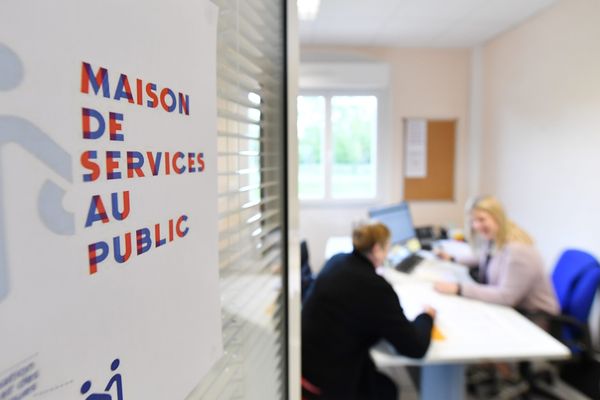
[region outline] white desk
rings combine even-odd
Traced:
[[[456,296],[443,295],[434,291],[432,281],[439,279],[461,281],[470,279],[465,267],[450,263],[427,260],[422,263],[409,275],[398,272],[390,268],[380,268],[379,272],[390,282],[396,291],[406,315],[411,319],[421,312],[424,305],[430,305],[437,309],[436,327],[445,338],[441,340],[433,340],[426,356],[420,360],[412,359],[395,354],[390,346],[378,345],[371,353],[378,367],[413,365],[422,365],[421,386],[421,400],[462,400],[464,396],[464,365],[470,363],[533,359],[563,359],[571,356],[568,348],[511,308],[491,304]]]
[[[399,296],[406,315],[411,319],[420,313],[424,304],[428,304],[438,310],[435,325],[445,338],[441,340],[433,340],[427,355],[421,361],[393,354],[392,348],[386,351],[382,345],[372,351],[372,355],[377,365],[383,367],[406,365],[422,365],[421,390],[421,399],[439,399],[460,400],[464,398],[464,365],[470,363],[540,359],[555,359],[568,358],[570,354],[568,348],[511,308],[467,299],[455,296],[442,295],[434,291],[431,282],[419,279],[386,268],[383,274],[394,287]],[[428,267],[419,265],[414,273],[418,275],[419,269]]]

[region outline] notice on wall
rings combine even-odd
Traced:
[[[70,0],[8,0],[0,3],[0,399],[80,399],[95,400],[184,399],[222,354],[218,269],[216,114],[216,42],[217,8],[207,0],[146,0],[141,2]]]
[[[410,178],[423,178],[427,177],[427,121],[424,119],[408,119],[405,124],[405,150],[404,154],[405,160],[405,177]]]

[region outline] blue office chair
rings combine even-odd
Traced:
[[[575,355],[592,351],[589,329],[587,323],[596,291],[600,283],[600,263],[590,254],[580,250],[570,249],[563,252],[556,265],[552,276],[552,280],[561,310],[561,315],[556,317],[550,317],[550,321],[554,324],[554,334],[569,347]]]
[[[568,249],[562,253],[553,271],[552,280],[562,313],[558,316],[537,313],[531,316],[535,319],[545,319],[549,325],[551,333],[571,350],[573,357],[568,368],[562,370],[573,370],[576,365],[588,365],[593,359],[594,352],[591,341],[588,323],[588,318],[596,292],[600,284],[600,265],[596,259],[588,253],[580,250]],[[528,382],[528,394],[534,393],[550,399],[562,399],[538,385],[538,381],[552,382],[551,374],[547,371],[533,373],[529,363],[525,362],[519,364],[521,376]],[[561,372],[561,377],[572,384],[565,376]],[[578,387],[581,391],[587,391],[583,388]],[[593,398],[597,398],[594,393]]]

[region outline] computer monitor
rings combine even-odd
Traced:
[[[369,217],[386,225],[391,230],[391,240],[392,244],[404,244],[411,239],[416,238],[416,235],[407,201],[400,202],[400,204],[370,209],[369,212]]]

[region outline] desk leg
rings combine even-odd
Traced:
[[[421,400],[463,400],[465,397],[465,369],[464,365],[456,364],[443,364],[439,365],[427,365],[422,367],[421,378]]]

